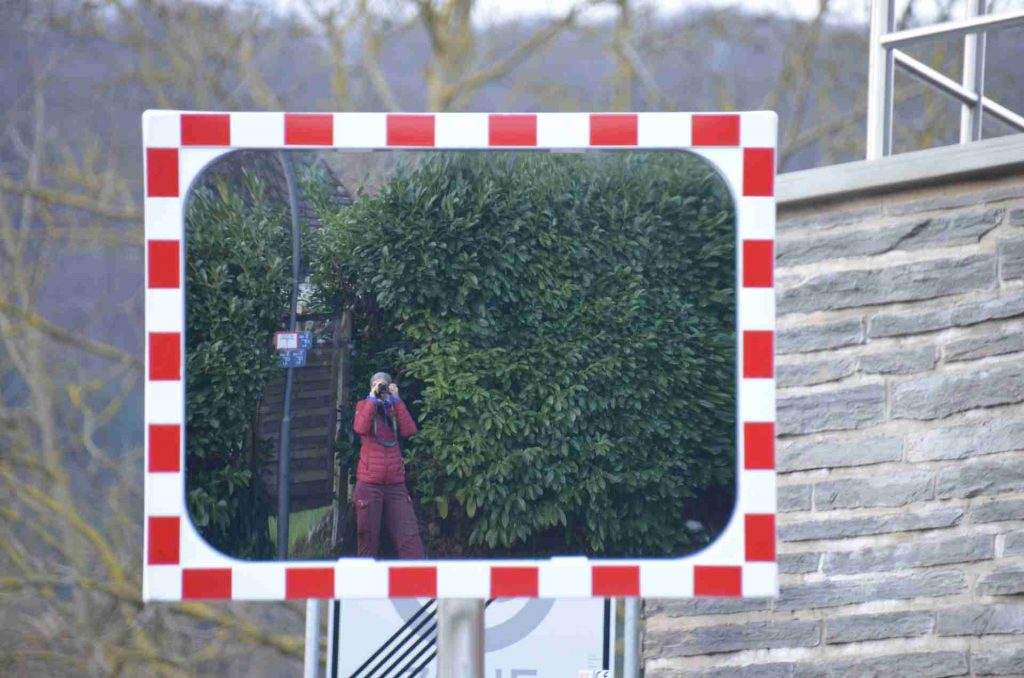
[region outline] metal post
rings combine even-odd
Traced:
[[[304,678],[319,678],[319,638],[320,616],[320,601],[315,599],[308,599],[306,608],[305,641]]]
[[[973,104],[962,104],[961,111],[960,143],[965,143],[976,140],[981,140],[982,135],[984,84],[984,68],[986,44],[986,33],[968,33],[964,38],[964,59],[962,85],[976,96]],[[986,14],[986,0],[967,0],[964,18],[968,20]]]
[[[894,0],[872,0],[871,10],[869,49],[869,76],[867,100],[867,117],[866,158],[872,160],[891,154],[892,142],[893,92],[894,76],[894,57],[892,51],[882,44],[882,37],[894,29]]]
[[[640,600],[636,598],[625,598],[624,603],[623,657],[623,678],[639,678],[639,654],[638,647],[639,636],[638,632],[639,626],[639,614]]]
[[[438,678],[484,678],[484,619],[485,601],[480,599],[440,599],[438,603],[438,637],[437,642]]]
[[[287,560],[289,543],[290,492],[290,456],[289,452],[291,400],[294,372],[294,368],[288,367],[287,371],[283,410],[280,431],[278,457],[277,560]],[[296,181],[289,156],[282,151],[278,155],[285,176],[288,194],[293,237],[293,275],[291,297],[289,330],[294,332],[296,328],[296,319],[300,264],[300,230]]]
[[[337,642],[338,630],[338,625],[340,622],[340,601],[336,600],[329,600],[327,603],[327,618],[328,622],[327,635],[327,646],[325,658],[325,678],[337,678],[337,671],[339,648]]]

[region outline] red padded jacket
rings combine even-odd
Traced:
[[[373,419],[377,418],[377,438],[384,440],[394,439],[394,434],[381,415],[377,413],[376,403],[368,399],[363,399],[357,403],[353,426],[353,430],[361,437],[360,459],[357,466],[356,477],[359,481],[378,484],[386,484],[401,483],[405,481],[405,470],[399,443],[392,447],[387,447],[374,440]],[[418,430],[416,423],[408,411],[403,401],[396,399],[393,404],[398,422],[398,436],[407,437],[414,435]]]

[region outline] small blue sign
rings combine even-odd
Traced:
[[[298,347],[301,349],[311,350],[313,347],[313,335],[312,331],[302,331],[298,333],[299,337]]]
[[[306,363],[306,349],[291,349],[279,351],[282,368],[304,367]]]

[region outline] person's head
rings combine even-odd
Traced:
[[[386,386],[392,382],[391,376],[385,372],[377,372],[371,377],[370,386],[371,393],[375,391],[378,384],[382,383]]]

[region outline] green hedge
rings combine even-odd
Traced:
[[[376,369],[392,369],[422,427],[406,447],[414,466],[421,513],[438,528],[433,555],[577,553],[596,555],[674,555],[697,547],[684,522],[733,492],[735,461],[735,252],[733,207],[726,186],[703,161],[682,153],[621,154],[459,153],[416,156],[376,194],[360,196],[353,207],[320,215],[327,228],[318,235],[311,271],[319,300],[330,308],[362,294],[371,302],[359,316],[359,385]]]
[[[274,512],[256,473],[272,446],[259,440],[252,459],[247,452],[259,401],[266,385],[280,366],[271,341],[289,307],[291,284],[291,226],[286,210],[268,201],[264,184],[247,175],[245,194],[215,188],[216,174],[190,193],[186,219],[186,465],[187,503],[193,521],[208,543],[237,558],[273,558],[267,518]]]

